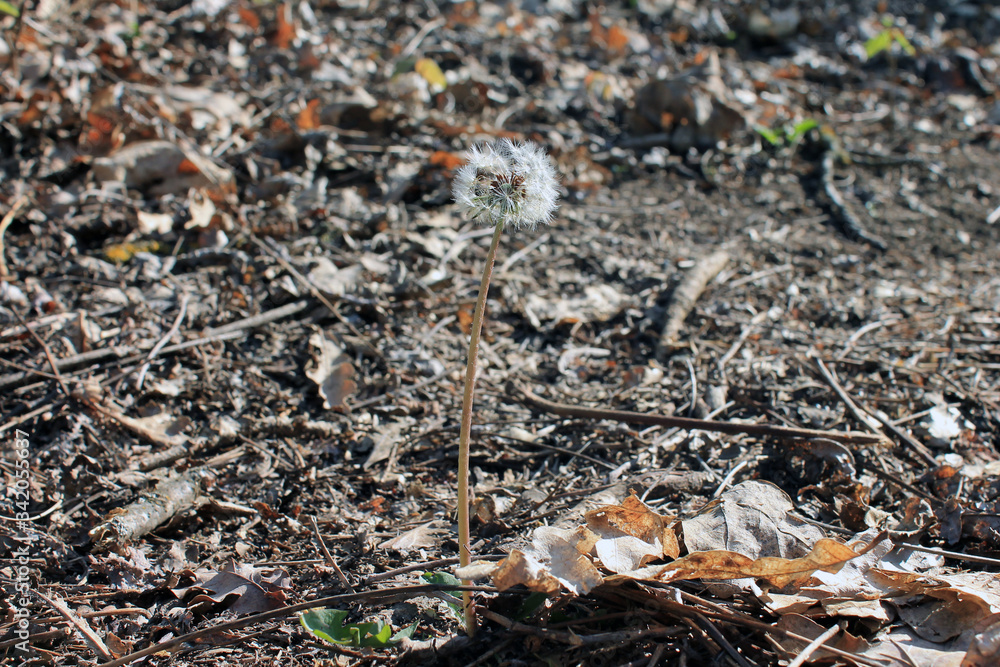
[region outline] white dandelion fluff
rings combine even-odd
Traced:
[[[492,143],[472,147],[467,154],[468,162],[457,172],[453,185],[453,195],[457,204],[468,211],[473,219],[484,224],[532,228],[540,223],[548,223],[557,206],[558,182],[556,171],[544,150],[531,142],[517,143],[509,139],[502,139]]]

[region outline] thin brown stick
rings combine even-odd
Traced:
[[[876,419],[887,429],[909,447],[927,464],[935,467],[938,465],[932,453],[921,443],[897,425],[877,412],[871,412],[872,416]]]
[[[709,619],[699,612],[696,612],[694,616],[695,621],[701,629],[705,631],[730,657],[735,662],[741,667],[751,667],[747,661],[732,645],[715,625]]]
[[[186,315],[188,304],[191,296],[185,292],[182,297],[179,308],[179,313],[168,332],[157,342],[147,356],[147,360],[139,372],[135,384],[136,390],[141,390],[145,376],[149,368],[152,361],[169,341],[177,334]]]
[[[710,281],[716,277],[731,259],[727,250],[719,250],[705,257],[700,258],[695,266],[688,271],[682,281],[673,291],[670,304],[666,311],[664,325],[657,345],[656,356],[661,359],[680,346],[678,342],[684,322]]]
[[[307,308],[310,303],[308,299],[302,299],[256,315],[223,325],[205,330],[203,335],[210,337],[241,330],[255,328],[297,313]]]
[[[35,594],[55,609],[69,622],[72,627],[76,629],[91,648],[102,660],[109,660],[112,656],[109,650],[102,640],[85,621],[81,619],[61,600],[50,598],[35,590]]]
[[[681,598],[689,603],[701,605],[705,609],[698,609],[692,606],[640,591],[618,588],[611,594],[600,595],[610,600],[619,597],[644,603],[652,599],[659,608],[666,612],[682,618],[692,618],[698,613],[707,618],[714,619],[793,639],[808,644],[813,639],[758,620],[741,613],[731,611],[721,606],[694,595],[680,591]],[[887,664],[886,661],[858,656],[833,647],[824,647],[824,649],[840,657],[848,658],[860,664],[876,667],[882,667]],[[594,590],[600,594],[604,587]]]
[[[746,434],[784,438],[827,438],[838,442],[852,444],[891,444],[884,435],[863,433],[852,431],[831,431],[777,426],[762,424],[749,424],[647,414],[618,410],[570,406],[543,399],[524,388],[518,387],[524,402],[528,405],[550,413],[562,416],[587,419],[603,419],[621,422],[732,434]]]
[[[77,365],[86,364],[104,360],[109,357],[122,358],[128,349],[123,346],[113,346],[106,348],[101,348],[56,360],[56,367],[61,371]],[[23,367],[5,360],[5,364],[17,368],[23,368],[22,372],[13,373],[0,376],[0,389],[19,385],[32,376],[44,377],[50,379],[56,378],[37,370]]]
[[[70,396],[70,392],[60,372],[58,364],[47,343],[40,337],[38,333],[28,327],[27,323],[20,313],[15,309],[10,309],[19,321],[42,348],[59,385],[64,395]]]
[[[827,367],[819,357],[815,359],[817,367],[824,379],[837,396],[858,422],[873,432],[882,435],[883,440],[888,438],[884,435],[879,427],[873,422],[873,418],[860,408],[847,393],[834,374]]]
[[[29,645],[33,645],[60,639],[64,639],[72,635],[72,628],[64,627],[30,635],[25,639],[15,636],[14,638],[0,642],[0,650],[5,650],[15,646],[23,641],[27,641]]]
[[[514,621],[487,609],[478,609],[481,615],[504,627],[508,631],[531,635],[560,642],[572,646],[591,646],[603,644],[623,644],[637,641],[645,638],[675,635],[687,629],[674,626],[667,626],[636,631],[625,631],[601,633],[586,635],[543,628]]]
[[[343,586],[353,594],[356,590],[344,574],[336,560],[330,552],[323,538],[317,521],[314,516],[310,516],[311,523],[317,540],[323,553],[328,565],[333,568],[335,573]]]

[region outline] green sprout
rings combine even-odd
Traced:
[[[884,29],[865,43],[866,56],[869,60],[880,53],[885,52],[891,53],[891,48],[894,43],[899,45],[905,53],[911,56],[915,55],[916,51],[913,46],[903,33],[901,29],[893,24],[892,19],[888,17],[883,17],[882,22]]]
[[[779,130],[768,128],[764,126],[756,126],[754,129],[763,139],[773,146],[779,147],[787,145],[791,146],[796,144],[811,130],[818,127],[818,122],[814,119],[807,119],[791,126],[787,125]]]
[[[300,617],[300,623],[304,628],[317,637],[334,644],[351,646],[358,648],[387,648],[399,643],[402,639],[411,637],[416,629],[416,622],[396,633],[392,632],[391,626],[380,621],[350,624],[343,624],[350,612],[335,609],[317,608],[304,612]]]

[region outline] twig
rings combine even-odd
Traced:
[[[859,423],[866,427],[874,433],[880,434],[883,440],[888,440],[887,436],[882,433],[880,428],[872,422],[872,418],[854,402],[832,372],[826,366],[820,358],[816,357],[815,361],[818,368],[824,379],[845,406]]]
[[[396,60],[404,60],[414,53],[426,36],[432,32],[446,25],[447,21],[444,17],[440,17],[432,21],[426,22],[405,47]]]
[[[787,438],[826,438],[844,443],[863,444],[885,444],[889,442],[884,435],[863,433],[852,431],[831,431],[775,426],[764,424],[749,424],[647,414],[616,410],[598,408],[576,407],[557,403],[541,398],[524,388],[518,388],[525,404],[556,415],[587,419],[605,419],[613,421],[731,434],[746,434]]]
[[[743,460],[731,469],[714,493],[712,497],[717,499],[731,483],[736,474],[750,463],[746,460]]]
[[[395,598],[406,599],[425,595],[430,592],[441,591],[465,590],[495,592],[496,588],[489,586],[460,586],[435,584],[394,588],[331,596],[265,612],[195,631],[155,644],[112,661],[103,663],[97,667],[121,667],[137,660],[216,633],[225,633],[269,620],[286,617],[298,612],[320,607],[334,606],[361,600],[387,602]]]
[[[144,378],[150,366],[151,361],[157,356],[162,349],[178,332],[185,317],[190,295],[186,293],[182,296],[178,315],[169,331],[162,337],[148,354],[146,363],[142,366],[135,384],[136,390],[141,390]]]
[[[60,600],[50,598],[36,590],[35,594],[59,612],[81,635],[86,642],[98,655],[102,660],[107,660],[113,657],[103,641],[86,622],[81,619],[64,603]]]
[[[42,348],[51,367],[58,383],[65,396],[70,396],[70,392],[61,374],[57,363],[48,345],[34,330],[29,328],[27,323],[19,312],[15,309],[11,309],[21,324],[27,329],[29,333],[39,344]]]
[[[698,626],[707,633],[740,667],[751,667],[750,663],[736,650],[721,632],[712,622],[701,613],[696,611],[694,615],[694,619]]]
[[[872,416],[876,419],[886,428],[913,450],[926,463],[931,466],[937,466],[938,464],[931,452],[921,443],[886,417],[881,414],[877,411],[869,411]]]
[[[838,361],[843,360],[852,349],[857,341],[866,334],[884,326],[897,323],[900,319],[899,317],[888,317],[888,318],[869,323],[859,328],[855,333],[851,335],[845,343],[843,348],[837,356]]]
[[[333,568],[335,573],[343,586],[352,593],[357,591],[346,577],[335,559],[330,552],[323,538],[318,524],[314,516],[310,515],[310,520],[318,543],[329,566]]]
[[[121,358],[128,349],[123,346],[114,346],[89,351],[61,359],[55,360],[55,366],[61,371],[80,365],[101,361],[109,357],[116,357]],[[37,375],[48,378],[48,374],[43,374],[35,370],[29,369],[24,371],[0,376],[0,389],[19,385],[30,377]]]
[[[618,644],[629,643],[651,637],[677,635],[680,629],[676,627],[667,627],[651,628],[646,630],[599,633],[588,635],[580,635],[576,633],[560,631],[529,625],[514,621],[485,608],[477,610],[483,616],[502,626],[508,631],[531,635],[560,642],[572,646],[590,646],[604,644]]]
[[[1000,559],[993,558],[972,554],[967,554],[914,544],[893,539],[895,548],[904,548],[916,551],[928,553],[956,560],[975,562],[996,566],[1000,566]]]
[[[703,609],[642,591],[626,589],[622,587],[605,592],[606,587],[600,587],[594,591],[604,599],[615,600],[620,598],[639,602],[643,604],[653,603],[662,610],[680,618],[693,618],[698,614],[708,618],[790,638],[808,644],[813,639],[758,620],[741,613],[734,612],[697,596],[678,590],[683,600],[701,605]],[[827,647],[823,649],[840,657],[849,659],[860,664],[875,667],[882,667],[887,664],[885,661],[856,655],[833,647]]]
[[[23,641],[27,641],[31,645],[35,645],[44,642],[50,642],[55,640],[68,638],[72,633],[72,628],[64,627],[30,635],[25,639],[15,636],[14,638],[0,642],[0,650],[5,650],[15,646]]]
[[[308,299],[303,299],[271,310],[218,327],[207,329],[203,332],[205,337],[211,337],[226,333],[256,328],[269,323],[297,313],[307,308],[310,303]]]
[[[719,250],[702,259],[686,274],[684,279],[673,291],[670,304],[666,311],[663,329],[657,345],[656,357],[660,360],[678,347],[678,341],[684,321],[711,280],[716,277],[730,260],[730,254],[725,250]]]
[[[833,625],[810,643],[806,647],[787,667],[800,667],[828,640],[840,631],[840,625]]]
[[[180,475],[160,480],[155,487],[142,493],[138,499],[126,506],[108,515],[106,519],[90,530],[89,535],[98,550],[103,550],[119,546],[142,537],[194,505],[201,492],[203,473],[198,469],[192,469]]]

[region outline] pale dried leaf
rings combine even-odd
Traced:
[[[378,545],[379,549],[393,550],[405,553],[414,550],[436,546],[442,542],[445,523],[440,521],[433,521],[420,525]]]
[[[330,409],[343,407],[345,399],[353,394],[357,387],[354,381],[354,368],[340,346],[335,342],[327,338],[323,332],[315,331],[309,340],[310,346],[314,348],[312,364],[304,374],[318,386],[319,395],[324,399],[324,408]]]
[[[771,557],[796,558],[806,555],[816,541],[824,537],[822,530],[788,515],[795,507],[786,493],[771,483],[760,481],[746,481],[730,489],[698,511],[694,516],[681,522],[684,540],[689,552],[721,550],[731,551],[753,559],[765,556]]]

